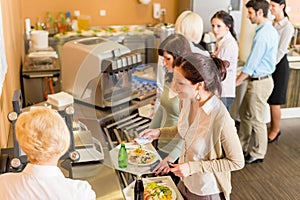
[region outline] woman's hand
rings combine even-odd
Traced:
[[[181,177],[185,177],[190,176],[190,168],[189,163],[185,162],[187,163],[175,164],[171,164],[171,166],[170,171],[174,173],[176,176]]]
[[[143,131],[137,136],[139,137],[134,138],[132,142],[134,144],[139,144],[143,145],[144,144],[151,143],[153,140],[158,139],[158,138],[160,134],[160,130],[158,129],[147,129]]]
[[[174,160],[170,157],[168,156],[158,164],[153,171],[156,175],[161,174],[163,175],[168,173],[170,170],[168,163],[168,162],[172,162]]]
[[[153,140],[154,140],[158,139],[160,134],[160,130],[158,129],[147,129],[143,131],[139,134],[139,137],[150,138]]]

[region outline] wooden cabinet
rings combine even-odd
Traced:
[[[289,63],[290,67],[290,74],[287,92],[287,102],[286,104],[281,106],[283,108],[300,107],[300,61],[298,62],[291,62]]]

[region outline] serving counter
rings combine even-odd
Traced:
[[[126,103],[116,107],[104,109],[96,109],[91,106],[78,103],[74,103],[75,113],[75,119],[85,124],[92,133],[95,138],[100,141],[103,149],[104,156],[104,160],[99,163],[94,163],[73,165],[70,171],[70,176],[75,179],[81,179],[86,180],[89,182],[96,193],[97,199],[112,199],[116,200],[121,199],[125,199],[124,192],[125,189],[131,188],[134,182],[136,174],[134,173],[129,173],[125,170],[117,170],[115,167],[115,163],[110,159],[112,158],[111,153],[114,149],[112,146],[117,148],[118,143],[109,138],[103,125],[109,122],[121,119],[126,122],[131,121],[135,124],[139,124],[139,126],[133,129],[138,130],[142,125],[134,119],[126,120],[127,116],[132,116],[132,113],[136,114],[136,110],[149,104],[156,98],[154,96],[141,101],[137,100],[130,101],[132,103]],[[181,200],[182,198],[178,190],[170,177],[161,177],[162,184],[167,184],[176,194],[176,199]],[[143,166],[141,168],[150,167],[150,175],[146,173],[141,173],[147,182],[153,180],[145,177],[152,176],[151,170],[156,162],[152,165]],[[129,125],[125,128],[129,133],[128,128],[133,125]],[[172,184],[168,184],[171,180]],[[120,135],[121,138],[125,136]],[[138,168],[138,165],[134,166]],[[128,189],[126,193],[128,195]],[[117,124],[121,126],[120,123]]]
[[[79,120],[83,122],[89,129],[92,133],[94,137],[98,139],[101,143],[103,149],[104,155],[104,160],[98,163],[89,163],[76,165],[72,165],[69,176],[74,179],[78,179],[87,180],[91,185],[96,194],[97,199],[109,199],[107,198],[118,200],[124,199],[120,182],[116,172],[110,165],[109,149],[108,149],[99,124],[98,120],[94,119],[84,119],[80,118]]]
[[[293,56],[295,57],[290,56],[288,57],[290,70],[290,74],[287,91],[287,100],[286,104],[281,106],[283,108],[293,108],[300,107],[300,64],[300,56],[298,53],[298,56]]]
[[[158,162],[156,162],[150,165],[143,165],[140,169],[149,167],[148,173],[143,172],[139,173],[139,168],[136,173],[128,172],[128,170],[132,168],[127,168],[123,170],[118,168],[112,160],[111,152],[117,148],[118,144],[115,140],[115,138],[110,138],[107,133],[103,125],[108,122],[120,120],[120,118],[127,123],[138,124],[134,127],[134,131],[139,129],[143,126],[139,122],[132,118],[126,120],[127,116],[136,115],[136,111],[141,107],[145,108],[154,100],[155,96],[154,96],[141,100],[133,100],[129,103],[122,104],[115,107],[103,109],[97,109],[93,106],[75,102],[73,106],[75,110],[74,120],[79,121],[86,125],[91,132],[94,138],[95,138],[101,143],[104,155],[104,160],[97,162],[93,162],[82,164],[74,164],[70,167],[62,167],[62,170],[66,176],[75,179],[87,180],[91,185],[96,194],[97,199],[111,199],[115,200],[128,199],[126,196],[134,192],[131,189],[137,174],[142,175],[146,183],[150,181],[156,181],[159,179],[158,184],[162,184],[170,188],[178,200],[182,200],[180,193],[169,176],[164,177],[150,178],[149,177],[153,176],[152,169]],[[124,130],[129,132],[129,127],[133,125],[126,125]],[[134,164],[133,168],[140,166]],[[118,126],[123,126],[118,121]],[[158,160],[162,159],[158,156]],[[121,138],[125,136],[120,135]],[[127,148],[131,149],[128,145]],[[144,148],[146,150],[146,144]],[[146,121],[150,122],[151,120]]]
[[[83,179],[89,182],[96,193],[97,199],[125,199],[122,192],[123,186],[122,180],[120,180],[120,173],[113,168],[113,163],[110,159],[110,153],[109,155],[110,148],[109,143],[103,130],[101,126],[105,121],[110,120],[116,117],[121,115],[125,115],[137,109],[142,106],[150,103],[154,98],[149,98],[142,101],[131,101],[131,103],[126,103],[116,107],[103,109],[97,109],[92,106],[79,103],[74,103],[75,113],[74,118],[79,121],[85,124],[92,133],[93,137],[100,141],[103,149],[104,156],[104,160],[98,163],[93,163],[73,165],[70,171],[70,176],[75,179]]]

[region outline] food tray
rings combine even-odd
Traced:
[[[120,147],[120,144],[109,152],[110,154],[111,160],[113,164],[113,167],[118,170],[136,175],[140,175],[147,174],[151,173],[154,166],[155,165],[156,165],[162,160],[161,158],[151,143],[149,143],[145,145],[142,145],[142,148],[150,151],[155,153],[156,155],[156,161],[158,162],[154,162],[148,165],[142,166],[144,165],[132,164],[128,163],[127,167],[125,168],[119,168],[118,163],[118,155]],[[137,148],[138,146],[137,144],[129,143],[125,143],[126,150],[127,149]]]
[[[143,182],[145,183],[153,181],[153,182],[162,183],[171,188],[172,191],[175,191],[176,195],[176,200],[183,200],[183,198],[176,186],[171,177],[169,176],[158,176],[160,177],[143,178]],[[132,200],[134,199],[133,194],[134,196],[134,189],[135,181],[132,182],[132,183],[127,186],[127,187],[123,189],[123,193],[126,200]]]

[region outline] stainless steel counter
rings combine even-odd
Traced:
[[[97,200],[98,199],[103,199],[123,200],[124,198],[118,177],[117,176],[115,170],[102,164],[87,164],[89,165],[77,166],[73,167],[72,172],[73,170],[73,178],[76,179],[82,179],[86,180],[91,184],[93,189],[96,193]]]
[[[103,132],[100,126],[102,122],[115,116],[130,112],[137,109],[137,108],[150,103],[154,98],[149,98],[142,101],[132,101],[132,103],[123,104],[114,108],[100,109],[96,109],[92,106],[86,105],[79,103],[74,103],[75,113],[75,118],[84,123],[92,133],[94,137],[100,141],[102,145],[105,159],[100,163],[94,163],[82,165],[78,165],[72,166],[72,178],[77,179],[87,180],[92,186],[92,187],[96,193],[97,199],[114,199],[112,200],[124,199],[120,182],[118,175],[116,170],[112,168],[112,163],[110,159],[109,152],[109,148]]]
[[[101,130],[97,119],[84,119],[80,118],[80,121],[84,123],[89,129],[92,133],[94,137],[98,139],[101,143],[103,148],[105,160],[99,163],[91,163],[87,164],[73,165],[71,170],[72,178],[76,179],[87,180],[91,184],[93,189],[96,193],[97,199],[108,199],[108,196],[110,199],[119,200],[124,199],[120,182],[115,170],[111,168],[109,164],[104,163],[110,163],[110,159],[106,143]],[[83,110],[85,106],[81,105],[77,105],[74,107],[81,107]],[[90,109],[87,106],[86,109]]]

